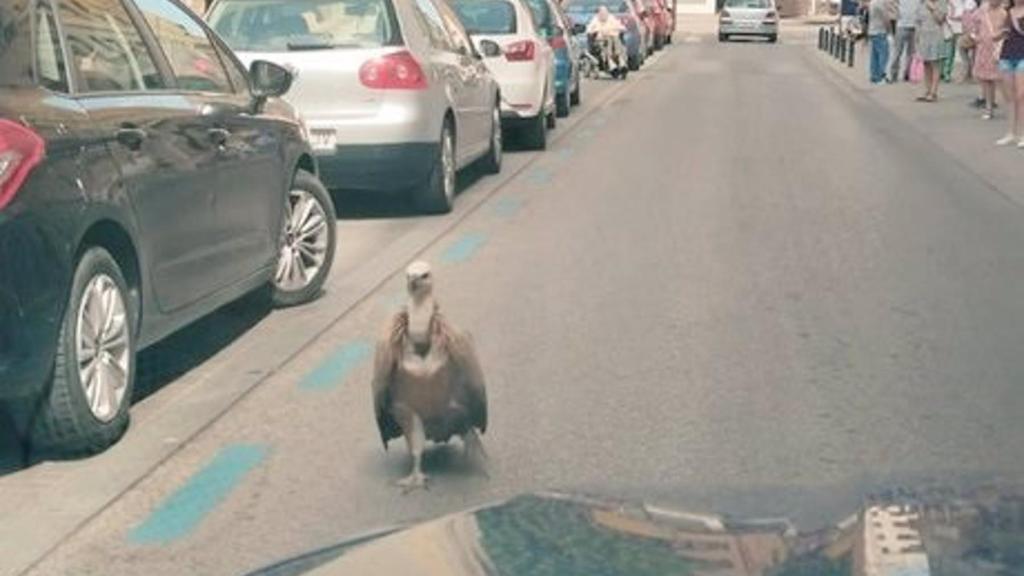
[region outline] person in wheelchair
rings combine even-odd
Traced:
[[[627,70],[624,44],[622,38],[625,31],[625,27],[618,18],[611,14],[607,7],[602,5],[587,25],[588,47],[597,60],[601,69],[617,77]]]

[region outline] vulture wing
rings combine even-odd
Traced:
[[[402,435],[402,430],[391,414],[390,410],[391,398],[391,387],[402,351],[402,342],[405,335],[408,323],[408,315],[404,310],[395,314],[385,334],[383,334],[376,345],[372,383],[372,391],[375,415],[382,441],[386,450],[389,440]]]
[[[445,337],[453,370],[452,374],[455,393],[463,396],[469,412],[469,423],[479,429],[481,433],[487,432],[488,412],[485,378],[470,334],[459,330],[444,319],[443,315],[436,313],[435,318],[439,330]]]

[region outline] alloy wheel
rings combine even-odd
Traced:
[[[124,297],[115,281],[109,275],[97,274],[86,286],[79,305],[75,340],[78,377],[91,413],[99,421],[105,423],[112,421],[119,412],[125,399],[131,371],[130,330]]]
[[[282,290],[289,291],[301,290],[313,280],[324,265],[329,241],[328,218],[321,203],[308,190],[294,189],[289,192],[287,201],[282,241],[274,281],[276,287]]]
[[[450,130],[446,128],[443,134],[441,156],[443,175],[443,192],[445,197],[450,202],[454,195],[454,191],[456,182],[456,174],[453,141]]]

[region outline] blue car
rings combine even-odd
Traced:
[[[543,33],[554,52],[555,60],[556,114],[561,118],[569,115],[571,107],[580,103],[581,94],[579,62],[582,52],[586,46],[586,38],[581,42],[574,34],[572,23],[556,0],[526,0],[539,30]]]
[[[605,5],[613,15],[621,21],[626,28],[624,39],[629,69],[634,71],[639,69],[645,59],[647,52],[647,46],[639,18],[629,0],[569,0],[564,4],[565,10],[573,24],[587,25],[597,12],[601,5]],[[586,36],[584,32],[576,35],[578,41],[586,45]]]

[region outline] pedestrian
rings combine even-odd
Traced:
[[[916,99],[921,102],[936,102],[937,94],[944,54],[944,30],[947,18],[947,0],[925,0],[919,7],[916,32],[916,50],[924,65],[924,78],[925,94]]]
[[[1003,75],[1003,91],[1008,113],[1009,128],[1007,135],[997,141],[997,145],[1010,145],[1015,141],[1018,148],[1024,149],[1024,0],[1009,0],[1010,8],[1004,21],[1005,37],[999,55],[999,67]]]
[[[898,14],[893,56],[890,67],[890,82],[897,82],[902,75],[903,81],[909,81],[910,66],[915,52],[915,30],[919,5],[919,0],[898,0]],[[906,54],[906,64],[901,75],[901,58]]]
[[[973,40],[975,47],[973,67],[973,77],[977,79],[981,87],[984,110],[982,118],[988,120],[993,118],[996,94],[996,86],[1001,77],[998,65],[999,45],[1006,33],[1006,12],[1002,5],[1004,0],[987,0],[975,12],[973,17],[968,22],[970,36]]]
[[[963,18],[968,9],[968,0],[948,0],[948,16],[945,31],[944,53],[945,55],[941,71],[941,80],[947,83],[951,81],[955,66],[959,40],[963,32]]]
[[[886,78],[886,68],[888,61],[888,42],[887,25],[888,21],[887,12],[889,0],[870,0],[868,11],[868,36],[870,40],[870,81],[875,84],[884,82]]]
[[[957,48],[960,58],[963,63],[963,73],[960,77],[960,82],[967,83],[973,79],[973,67],[975,48],[974,39],[966,32],[978,13],[980,7],[976,0],[964,0],[964,9],[961,19],[961,26],[962,32],[957,44]],[[988,0],[978,0],[983,4]]]

